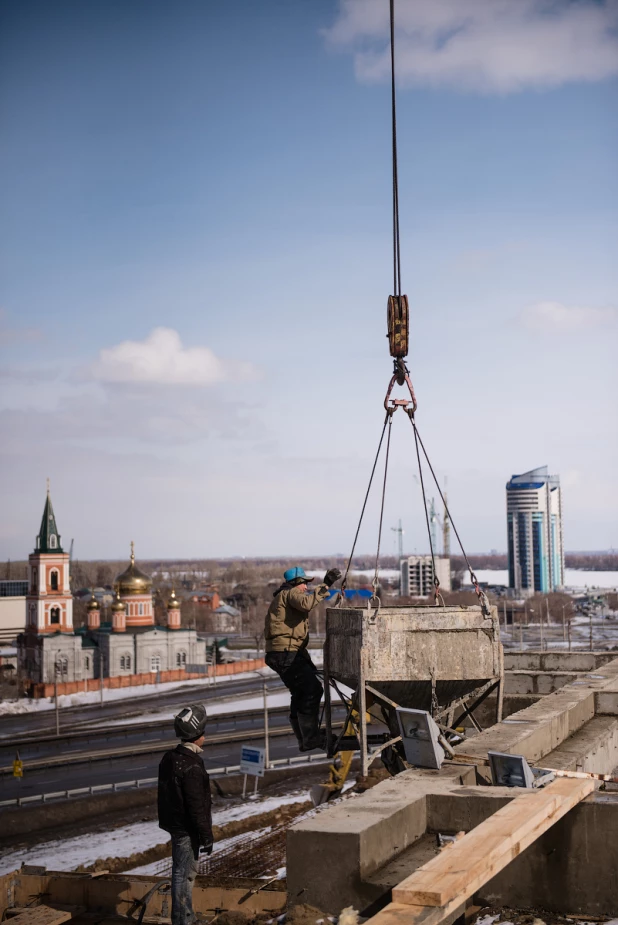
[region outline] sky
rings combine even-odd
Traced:
[[[386,338],[386,301],[392,290],[390,103],[387,0],[181,0],[5,0],[0,8],[0,372],[1,558],[22,559],[33,549],[49,479],[59,530],[78,558],[121,558],[135,539],[137,559],[349,553],[378,443],[391,367]],[[410,372],[418,400],[417,425],[467,551],[506,550],[505,483],[511,475],[545,464],[562,478],[565,548],[599,550],[618,546],[617,450],[618,222],[618,4],[611,0],[396,0],[402,286],[410,301]],[[393,419],[381,550],[394,554],[400,518],[407,553],[429,551],[410,422],[400,410]],[[360,553],[376,552],[383,464],[381,460],[359,538]],[[425,470],[427,495],[438,497]]]

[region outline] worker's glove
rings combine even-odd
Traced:
[[[327,571],[322,582],[329,587],[330,587],[337,581],[341,578],[342,574],[340,570],[336,568],[332,568]]]
[[[200,846],[199,850],[199,854],[202,855],[212,855],[213,845],[212,843],[208,845],[204,845]]]

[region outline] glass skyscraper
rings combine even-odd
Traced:
[[[519,475],[513,475],[506,486],[509,585],[518,595],[526,596],[535,592],[547,592],[562,588],[564,581],[564,556],[562,526],[562,508],[559,476],[549,474],[547,466],[543,466]]]

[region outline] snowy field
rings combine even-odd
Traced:
[[[565,573],[565,588],[573,590],[583,590],[587,588],[610,589],[618,589],[618,571],[601,571],[573,569],[566,568]],[[499,585],[508,586],[508,570],[479,569],[475,573],[479,582],[486,582],[491,585]],[[469,573],[465,573],[464,584],[470,585]]]
[[[22,863],[46,866],[51,870],[62,871],[71,871],[81,864],[88,865],[106,857],[127,857],[135,853],[144,851],[169,840],[168,834],[159,828],[156,821],[133,823],[107,832],[85,834],[67,839],[51,840],[29,849],[6,849],[0,853],[0,875],[18,869]],[[213,811],[213,825],[224,825],[235,820],[271,811],[284,805],[308,800],[307,790],[299,790],[286,795],[234,804],[228,808]],[[228,840],[216,843],[222,847]],[[147,865],[143,869],[146,873],[151,865]]]

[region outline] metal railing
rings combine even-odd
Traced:
[[[149,778],[95,785],[79,788],[21,797],[0,801],[0,807],[20,807],[25,805],[70,799],[80,796],[87,796],[152,786],[157,785],[158,777]],[[325,753],[321,752],[305,756],[299,756],[270,760],[269,769],[292,766],[300,766],[329,761]],[[232,776],[240,773],[240,765],[235,765],[207,770],[210,777],[219,777]]]

